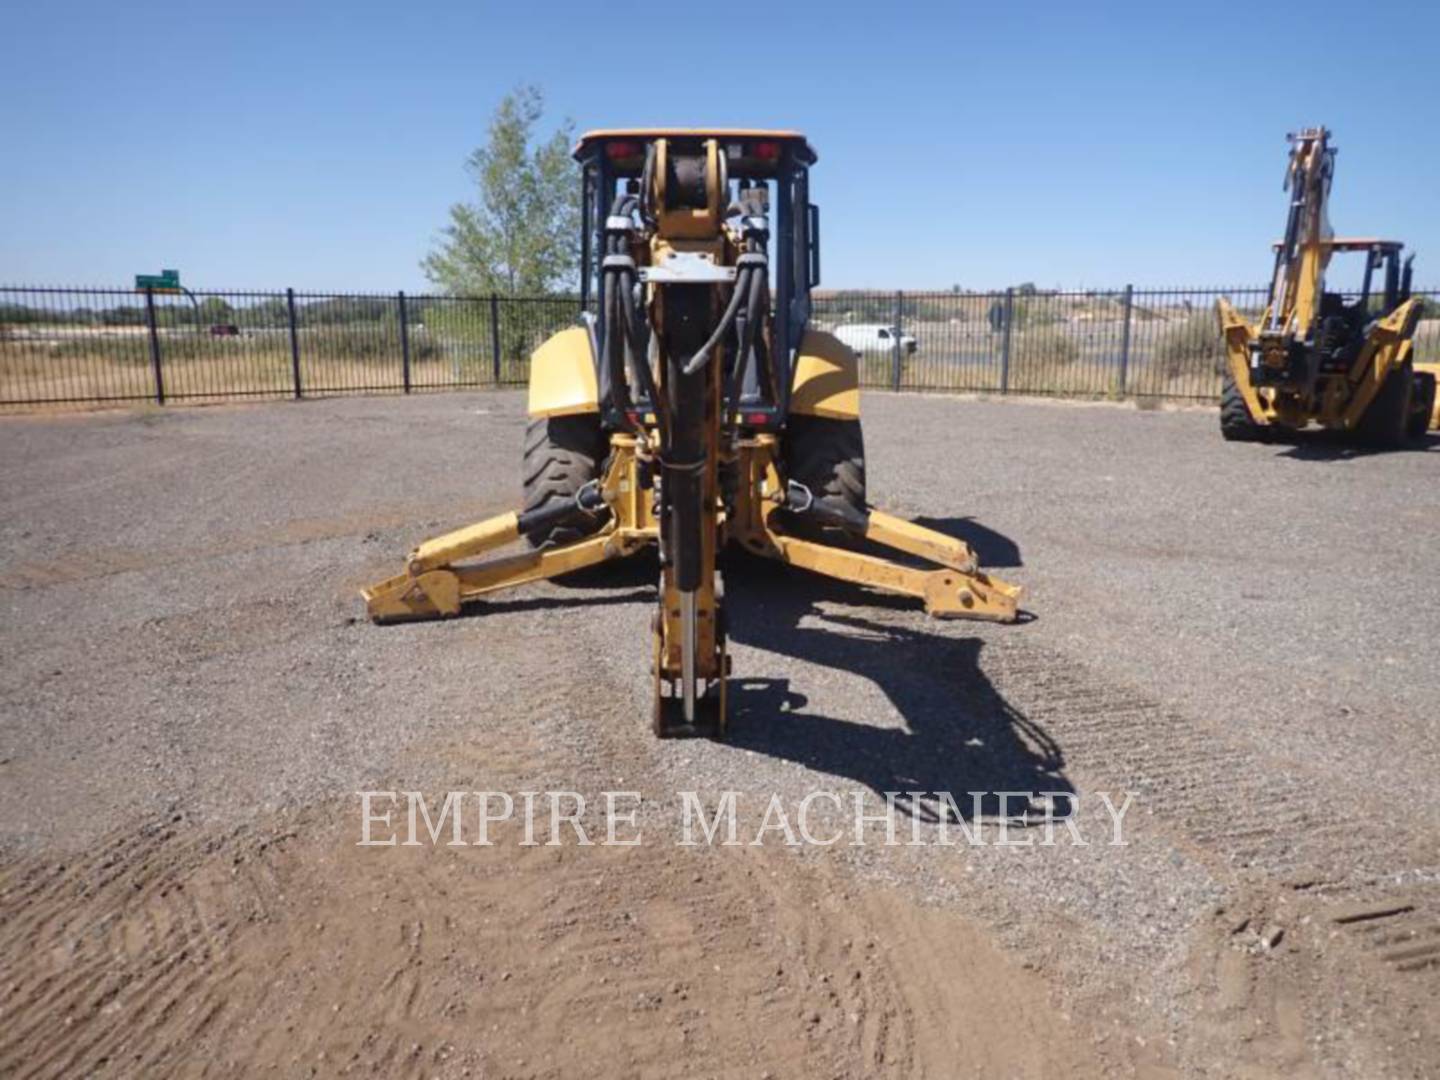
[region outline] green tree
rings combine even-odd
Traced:
[[[287,300],[276,297],[270,297],[252,306],[249,312],[249,321],[252,325],[269,327],[284,326],[288,324],[289,316],[289,310]]]
[[[142,325],[146,320],[145,309],[129,305],[120,305],[101,311],[101,322],[106,325]]]
[[[199,301],[196,318],[203,324],[227,324],[233,322],[233,308],[226,300],[220,297],[211,296]]]
[[[453,205],[438,245],[420,264],[429,279],[440,288],[456,295],[537,295],[574,286],[577,275],[580,223],[577,169],[569,155],[573,129],[568,119],[545,140],[532,144],[535,129],[544,112],[543,93],[535,86],[521,86],[502,100],[491,118],[487,143],[470,154],[465,165],[478,187],[478,200]]]

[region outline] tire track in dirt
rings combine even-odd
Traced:
[[[226,831],[203,828],[177,817],[112,835],[65,862],[20,858],[0,870],[0,954],[7,971],[0,1036],[0,1072],[24,1078],[113,1073],[132,1075],[371,1072],[385,1075],[670,1076],[678,1060],[697,1075],[951,1076],[940,1046],[917,1030],[916,1001],[945,1009],[949,970],[920,985],[905,972],[926,950],[888,954],[885,938],[909,916],[892,900],[873,900],[842,875],[775,850],[675,848],[669,822],[638,848],[520,847],[517,824],[496,829],[494,848],[357,848],[357,805],[326,804]],[[462,743],[415,751],[462,789],[524,790],[562,787],[597,795],[623,773],[639,789],[651,783],[648,735],[587,714],[591,741],[576,740],[574,706],[558,689],[539,720]],[[957,970],[986,970],[991,987],[1008,986],[991,1026],[1002,1030],[1041,990],[979,939],[946,924],[946,955]],[[1006,1035],[989,1050],[1003,1058],[1014,1050]],[[1083,1058],[1074,1075],[1102,1075]],[[629,696],[616,691],[614,709],[624,712]],[[1032,1029],[1029,1042],[1059,1042]]]
[[[247,838],[200,832],[176,819],[106,839],[103,855],[21,872],[8,871],[0,905],[6,914],[0,934],[0,955],[16,958],[5,994],[6,1026],[0,1041],[0,1060],[10,1060],[17,1076],[67,1075],[113,1062],[118,1045],[125,1042],[129,1069],[146,1066],[170,1044],[167,1037],[157,1046],[149,1033],[169,1029],[181,1008],[207,1025],[219,1010],[219,993],[232,974],[225,949],[237,921],[254,922],[257,908],[263,909],[266,882],[239,868],[287,837]],[[103,1022],[124,1013],[123,1025]],[[57,1026],[67,1037],[55,1038]]]
[[[1433,827],[1403,819],[1384,798],[1366,799],[1353,784],[1340,784],[1312,767],[1272,755],[1254,740],[1167,707],[1137,690],[1100,677],[1061,654],[1008,635],[991,640],[984,663],[995,684],[1017,709],[1049,732],[1064,751],[1067,769],[1099,786],[1135,792],[1137,807],[1230,877],[1262,875],[1280,889],[1314,898],[1323,912],[1352,906],[1402,904],[1417,924],[1440,927],[1440,847]],[[1405,970],[1440,971],[1440,966],[1426,963]]]
[[[523,1076],[671,1075],[678,1059],[698,1074],[731,1075],[766,1067],[777,1075],[908,1076],[923,1072],[897,971],[880,958],[866,908],[828,882],[761,852],[681,851],[659,844],[632,849],[525,848],[506,835],[492,849],[354,849],[347,814],[301,827],[315,835],[278,839],[249,831],[220,838],[189,827],[154,829],[139,843],[56,871],[12,875],[1,897],[0,953],[8,961],[0,1065],[13,1076],[227,1074],[272,1068],[375,1071],[394,1076],[444,1075],[467,1067]]]
[[[778,942],[750,941],[751,948],[770,948],[777,957],[792,951],[805,958],[798,975],[788,963],[766,998],[774,1016],[800,1004],[808,1035],[845,1051],[837,1065],[800,1075],[854,1075],[845,1062],[861,1061],[860,1076],[1078,1075],[1096,1067],[1090,1032],[1077,1033],[1065,1018],[1035,1007],[1050,994],[1038,976],[1024,994],[1014,994],[1018,958],[1002,953],[992,936],[947,910],[918,904],[914,893],[882,878],[858,877],[846,858],[803,858],[768,847],[764,859],[745,861],[749,893],[766,897],[778,921]],[[566,659],[587,674],[592,705],[576,723],[541,720],[535,732],[547,748],[569,746],[582,760],[568,769],[600,786],[614,786],[618,779],[657,791],[662,802],[654,809],[662,831],[681,835],[676,788],[698,787],[713,794],[716,784],[750,791],[755,778],[737,759],[750,753],[719,743],[654,740],[643,720],[650,705],[649,680],[636,638],[617,643],[613,627],[596,620],[577,620]],[[650,602],[628,603],[619,616],[628,625],[643,627]],[[1126,1047],[1114,1054],[1123,1073],[1133,1065]],[[776,670],[785,669],[785,657],[775,656]],[[698,762],[699,776],[689,770],[692,757]],[[1116,1073],[1114,1060],[1102,1072]]]

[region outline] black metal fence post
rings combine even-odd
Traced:
[[[157,404],[164,405],[166,399],[163,372],[161,349],[158,332],[153,290],[148,286],[145,291],[146,301],[146,312],[150,350],[155,390],[155,400]]]
[[[405,294],[401,291],[397,294],[398,306],[399,332],[402,355],[402,369],[403,391],[407,394],[411,393],[412,383],[411,360],[408,335],[408,325]]]
[[[903,292],[897,291],[895,300],[893,334],[892,390],[897,391],[901,388],[903,355],[901,332],[903,317]]]
[[[499,325],[499,301],[497,296],[492,294],[490,298],[490,315],[493,381],[496,386],[500,386],[501,378],[501,337]]]
[[[288,326],[292,366],[293,392],[295,400],[299,400],[303,397],[297,320],[294,289],[287,287],[286,294],[288,318]]]
[[[1124,291],[1123,308],[1123,322],[1119,372],[1119,394],[1123,396],[1127,393],[1128,385],[1128,370],[1130,357],[1133,302],[1133,284],[1127,284]]]
[[[1000,392],[1004,394],[1008,393],[1011,356],[1012,332],[1014,312],[1014,287],[1006,289],[1003,310],[1003,326],[1000,381]]]

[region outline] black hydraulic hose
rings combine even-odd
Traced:
[[[611,208],[611,216],[622,217],[630,217],[638,203],[638,196],[628,191],[617,194]]]
[[[655,140],[647,143],[645,158],[641,176],[640,215],[643,223],[651,228],[656,224],[656,220],[651,203],[653,198],[652,192],[657,150]]]
[[[634,403],[629,391],[628,373],[631,367],[639,378],[642,390],[652,404],[663,441],[667,418],[646,353],[646,343],[641,333],[641,320],[635,293],[635,271],[633,266],[620,265],[613,268],[607,296],[613,293],[616,302],[617,330],[622,336],[622,352],[619,364],[625,379],[625,403],[627,408]],[[640,197],[628,193],[618,197],[613,208],[616,216],[629,217],[639,207],[642,218],[645,214],[644,185]],[[621,232],[611,237],[609,254],[625,257],[625,238]],[[624,421],[633,433],[639,433],[642,425],[629,419],[628,411]],[[653,143],[651,151],[647,151],[647,160],[653,167]],[[633,360],[633,364],[625,364],[626,355]]]
[[[738,276],[729,302],[720,320],[712,334],[691,359],[685,363],[682,370],[685,375],[692,376],[705,368],[713,354],[714,350],[735,319],[744,295],[748,290],[748,282],[753,271],[742,270]]]
[[[722,199],[728,199],[729,185],[728,156],[724,150],[720,149],[716,156],[718,172],[718,188]]]
[[[634,357],[634,368],[640,379],[642,391],[651,402],[660,436],[661,446],[668,442],[669,418],[666,403],[661,397],[649,360],[648,353],[640,333],[640,318],[639,307],[627,285],[627,291],[620,304],[628,344]]]
[[[734,329],[736,348],[729,378],[722,399],[722,421],[727,439],[732,435],[737,425],[736,413],[743,376],[751,348],[751,323],[752,305],[747,302],[741,306],[736,318]]]
[[[571,500],[556,502],[546,506],[521,512],[517,517],[517,529],[521,536],[529,537],[576,517],[590,515],[599,519],[608,518],[611,512],[601,496],[598,483],[592,481]]]
[[[626,270],[624,266],[606,266],[602,265],[604,296],[605,335],[602,344],[603,361],[606,367],[612,404],[626,429],[635,434],[641,432],[640,424],[630,416],[633,406],[626,369],[626,353],[627,339],[624,313],[629,302],[626,290]],[[607,222],[605,246],[606,263],[612,257],[623,258],[627,256],[624,231],[610,229]],[[611,207],[611,217],[629,218],[634,212],[637,204],[636,195],[627,192],[617,196]]]
[[[838,527],[862,537],[869,526],[869,515],[867,511],[855,508],[841,501],[831,502],[819,502],[810,490],[792,481],[787,490],[784,508],[792,513],[808,515],[825,524]]]
[[[778,406],[782,404],[778,382],[775,372],[771,349],[771,343],[767,341],[762,330],[756,337],[757,346],[756,350],[757,382],[763,393],[768,393],[769,400]],[[762,311],[768,312],[770,300],[768,286],[762,290]]]
[[[638,304],[635,298],[635,290],[627,272],[622,271],[620,284],[621,296],[620,306],[623,317],[622,324],[626,345],[636,362],[634,367],[642,382],[642,389],[648,394],[653,383],[653,378],[648,372],[648,364],[643,367],[638,361],[646,354],[646,341],[640,332]]]
[[[764,268],[760,267],[749,275],[748,295],[746,304],[736,322],[737,339],[739,352],[732,370],[727,391],[726,413],[728,425],[733,429],[752,349],[758,353],[763,339],[763,309],[766,282]]]
[[[624,347],[622,317],[621,313],[623,301],[618,294],[623,287],[621,276],[617,271],[612,270],[605,273],[605,336],[603,347],[612,405],[619,414],[623,425],[633,433],[639,425],[630,417],[633,402],[630,396],[624,361]]]

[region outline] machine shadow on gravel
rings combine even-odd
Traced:
[[[540,595],[502,593],[463,608],[457,617],[470,618],[514,612],[613,606],[655,602],[659,564],[653,550],[643,550],[628,558],[586,568],[554,578],[545,588],[560,590],[558,594]]]
[[[892,791],[950,792],[967,819],[974,812],[967,792],[985,792],[979,811],[988,816],[1001,813],[997,792],[1075,793],[1065,773],[1062,750],[1046,731],[1004,700],[978,664],[984,644],[979,638],[916,629],[899,622],[833,609],[846,604],[914,613],[914,602],[795,572],[749,557],[728,578],[732,641],[869,679],[882,689],[904,721],[905,729],[876,727],[850,716],[827,715],[811,708],[808,695],[790,679],[736,678],[730,683],[731,710],[728,743],[865,785],[880,795]],[[900,801],[900,808],[926,821],[937,821],[935,803]],[[1063,817],[1073,809],[1073,799],[1053,799],[1053,816]],[[1016,814],[1022,809],[1014,798],[1006,811]]]
[[[1008,536],[990,528],[971,517],[937,518],[921,516],[913,519],[914,523],[963,541],[973,550],[980,565],[990,569],[1020,567],[1024,565],[1019,546]]]
[[[598,590],[588,595],[514,595],[501,599],[486,599],[462,609],[454,618],[469,619],[512,613],[554,610],[567,610],[635,604],[654,604],[655,590],[652,584],[649,588],[628,587],[626,582],[610,583],[609,591],[597,591],[603,587],[597,584],[589,587]]]
[[[1312,461],[1343,461],[1379,455],[1389,455],[1440,451],[1440,435],[1430,433],[1401,448],[1368,447],[1342,435],[1327,431],[1307,431],[1272,437],[1269,442],[1285,446],[1276,456]]]

